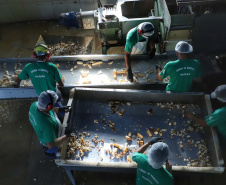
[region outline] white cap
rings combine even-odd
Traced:
[[[40,95],[38,99],[37,105],[40,110],[48,109],[47,108],[50,103],[51,104],[52,104],[53,107],[57,101],[58,97],[58,96],[54,91],[48,90],[47,91],[43,91]]]
[[[167,144],[162,142],[158,142],[154,144],[153,144],[147,153],[148,158],[148,162],[150,166],[151,165],[154,169],[159,169],[161,168],[168,158],[169,154],[169,148]]]
[[[225,85],[218,86],[215,90],[215,91],[211,93],[211,98],[216,98],[221,101],[224,102],[226,102],[226,85],[224,84]]]
[[[188,43],[184,41],[181,41],[177,43],[175,47],[175,51],[179,53],[185,54],[193,52],[193,47]]]

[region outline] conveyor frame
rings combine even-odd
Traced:
[[[159,101],[162,97],[165,102],[170,101],[172,97],[177,100],[181,101],[184,103],[192,102],[193,103],[199,101],[201,95],[204,102],[204,106],[206,109],[205,114],[211,114],[212,111],[210,99],[209,95],[204,95],[201,93],[173,93],[157,91],[152,91],[124,89],[111,89],[89,88],[80,88],[78,87],[71,90],[70,98],[69,99],[68,106],[72,105],[74,96],[79,99],[78,96],[82,94],[83,97],[87,96],[86,92],[91,92],[94,94],[98,94],[97,96],[101,97],[102,92],[110,92],[112,96],[111,97],[112,99],[116,99],[116,97],[125,98],[125,102],[132,98],[134,101],[139,100],[140,92],[142,95],[142,99],[146,99],[147,101],[154,100],[154,102]],[[124,172],[122,171],[131,172],[136,172],[136,164],[132,163],[131,164],[125,163],[113,164],[110,162],[80,161],[70,160],[64,159],[65,154],[66,150],[66,145],[63,145],[61,152],[61,159],[56,159],[55,161],[57,165],[63,167],[68,175],[73,185],[75,185],[75,181],[72,175],[71,170],[102,171],[111,171]],[[223,166],[224,162],[221,155],[217,134],[215,128],[209,128],[211,135],[214,137],[208,141],[212,143],[213,147],[209,150],[215,154],[214,160],[216,160],[216,166],[210,167],[199,167],[177,166],[173,166],[173,171],[187,172],[210,173],[221,173],[225,170]],[[131,93],[125,97],[125,93]],[[92,99],[94,97],[88,97]]]

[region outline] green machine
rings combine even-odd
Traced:
[[[177,42],[183,40],[188,42],[192,42],[194,23],[197,18],[203,17],[209,20],[209,17],[213,17],[217,14],[222,13],[219,17],[225,16],[226,8],[226,1],[222,0],[207,0],[209,1],[201,0],[168,0],[166,4],[166,0],[118,0],[115,5],[113,4],[107,4],[103,5],[100,0],[98,0],[98,10],[79,12],[76,16],[78,21],[83,29],[95,29],[99,36],[102,46],[102,53],[106,55],[108,48],[116,46],[121,46],[125,45],[127,32],[131,29],[143,22],[150,22],[154,25],[155,31],[153,36],[156,44],[157,53],[162,54],[168,51],[173,51]],[[199,35],[207,34],[208,30],[204,33]]]
[[[160,53],[164,50],[161,47],[163,46],[165,35],[167,35],[167,30],[168,30],[164,24],[164,7],[167,7],[165,1],[166,0],[157,0],[159,1],[151,0],[140,0],[142,1],[134,0],[119,0],[115,5],[103,5],[99,4],[99,9],[94,13],[98,16],[95,17],[96,25],[96,30],[98,31],[100,39],[102,43],[102,52],[106,53],[108,48],[120,45],[125,45],[126,37],[129,30],[137,26],[143,22],[150,22],[154,25],[155,31],[153,36],[155,41],[158,45],[158,50]],[[165,15],[169,15],[167,12]]]

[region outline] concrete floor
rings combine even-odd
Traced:
[[[52,21],[50,22],[39,22],[31,23],[29,22],[5,24],[1,24],[0,29],[0,46],[1,50],[0,54],[0,58],[23,57],[32,57],[32,51],[34,47],[40,39],[40,35],[44,38],[50,36],[59,36],[63,39],[68,36],[89,37],[94,37],[93,48],[93,53],[100,54],[101,52],[101,46],[99,41],[97,35],[94,30],[81,30],[74,28],[68,29],[62,26],[56,21]]]
[[[0,168],[0,185],[35,185],[39,184],[48,185],[67,185],[71,184],[64,170],[56,165],[53,158],[46,156],[28,120],[28,111],[30,104],[35,100],[24,100],[16,101],[12,100],[10,101],[0,101]],[[53,35],[82,36],[94,36],[96,47],[93,52],[100,53],[100,44],[93,30],[68,30],[60,26],[55,22],[40,22],[38,23],[22,23],[1,25],[0,36],[0,58],[17,57],[27,57],[31,56],[31,51],[25,48],[33,48],[37,41],[40,35],[45,34]],[[78,185],[117,184],[124,185],[135,185],[135,174],[99,172],[91,172],[77,171],[73,174]],[[180,173],[176,172],[174,175],[176,185],[201,185],[226,184],[226,171],[222,174],[208,174],[186,173]]]

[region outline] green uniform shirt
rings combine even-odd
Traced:
[[[170,76],[170,79],[165,91],[185,92],[189,92],[191,90],[194,77],[195,78],[200,78],[202,75],[203,74],[200,63],[197,60],[191,59],[187,60],[178,60],[170,62],[167,63],[164,67],[160,74],[162,77],[163,78],[167,78],[165,77]]]
[[[52,142],[58,137],[58,126],[59,128],[58,122],[52,110],[44,113],[38,110],[36,105],[37,101],[31,104],[33,105],[30,106],[29,115],[29,119],[38,137],[39,141],[40,141],[44,144]]]
[[[136,185],[173,185],[173,178],[171,174],[163,167],[159,169],[155,169],[150,166],[148,162],[148,157],[144,154],[140,154],[142,153],[135,152],[132,157],[132,160],[136,162],[137,164],[137,170],[136,181]]]
[[[137,27],[134,28],[133,28],[127,33],[126,40],[125,51],[129,52],[130,54],[132,51],[133,46],[135,46],[137,44],[138,40],[137,36],[139,36],[139,42],[145,42],[146,40],[146,39],[137,33]],[[151,37],[150,35],[149,39]]]
[[[219,133],[223,138],[226,142],[226,115],[225,117],[226,113],[226,106],[216,110],[215,112],[210,115],[205,117],[205,119],[207,123],[207,125],[211,126],[213,127],[214,125],[217,129]]]
[[[56,92],[56,82],[59,82],[62,78],[62,77],[57,67],[52,63],[41,62],[38,62],[34,63],[30,63],[25,66],[22,71],[19,75],[18,77],[23,80],[30,78],[35,89],[38,95],[40,95],[41,92],[48,90],[52,90]]]

